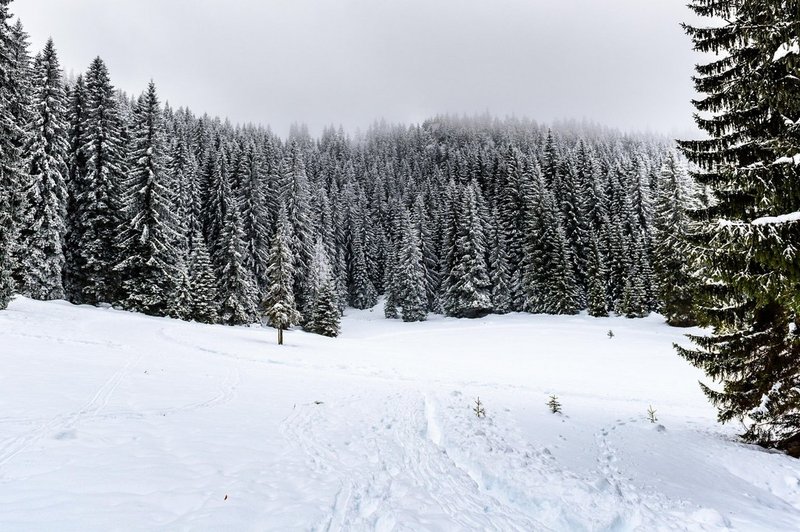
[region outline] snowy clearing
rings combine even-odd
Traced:
[[[800,529],[800,461],[735,442],[735,427],[720,427],[696,383],[702,375],[672,352],[684,331],[667,327],[657,315],[643,320],[519,315],[493,316],[475,321],[436,318],[415,325],[385,320],[380,312],[347,310],[341,337],[334,340],[289,330],[284,347],[277,346],[273,329],[207,326],[110,310],[18,299],[0,315],[0,525],[3,530],[207,529],[212,530],[783,530]],[[564,415],[552,415],[544,404],[555,393],[563,405]],[[486,406],[487,418],[478,420],[470,410],[477,395]],[[646,420],[648,405],[657,410],[658,424]]]

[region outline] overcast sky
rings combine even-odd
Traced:
[[[363,128],[379,117],[394,122],[415,122],[440,112],[514,114],[546,122],[563,118],[588,119],[615,127],[680,134],[691,131],[692,66],[698,59],[678,24],[691,16],[681,0],[225,0],[16,0],[10,7],[23,21],[35,49],[40,49],[49,35],[53,37],[65,71],[83,71],[97,54],[108,63],[115,86],[138,95],[153,77],[163,100],[238,122],[263,123],[284,136],[292,122],[305,122],[315,134],[326,124],[344,125],[348,129]]]

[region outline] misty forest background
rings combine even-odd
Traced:
[[[0,0],[0,309],[5,307],[15,293],[38,299],[63,299],[80,304],[109,304],[146,314],[233,325],[263,321],[282,330],[298,323],[310,331],[336,337],[344,307],[372,308],[384,294],[386,317],[420,322],[431,312],[466,318],[509,312],[642,316],[658,310],[671,325],[708,325],[714,334],[694,337],[696,348],[678,352],[725,385],[723,391],[703,388],[720,409],[720,420],[745,419],[747,440],[800,451],[800,337],[796,261],[798,194],[798,114],[796,18],[785,2],[695,0],[691,6],[700,17],[724,18],[729,24],[714,28],[686,28],[698,51],[727,53],[697,70],[698,109],[715,115],[696,119],[710,139],[679,143],[657,135],[629,134],[581,122],[547,126],[521,119],[434,117],[418,125],[376,124],[355,137],[330,127],[315,139],[300,125],[284,140],[259,125],[241,125],[161,104],[153,82],[135,98],[114,89],[107,66],[97,57],[84,74],[65,80],[52,41],[33,56],[22,23],[11,23],[10,0]]]

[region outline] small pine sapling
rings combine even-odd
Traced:
[[[656,423],[658,420],[656,416],[656,410],[650,405],[648,408],[647,412],[647,416],[648,420],[652,423]]]
[[[611,339],[615,336],[615,335],[613,331],[609,329],[607,333],[608,338]]]
[[[562,410],[561,405],[556,395],[551,395],[549,401],[545,404],[550,408],[551,412],[555,414],[557,413],[561,413]]]
[[[474,414],[475,412],[476,417],[481,418],[485,418],[486,414],[485,409],[479,397],[477,397],[475,402],[475,406],[473,408]]]

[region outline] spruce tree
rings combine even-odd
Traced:
[[[313,285],[309,291],[310,301],[310,315],[304,325],[304,329],[310,332],[330,337],[338,336],[340,329],[340,314],[336,295],[336,291],[331,268],[325,247],[319,240],[315,246],[311,269],[313,273]]]
[[[662,167],[657,187],[654,221],[655,238],[653,266],[657,282],[660,311],[670,325],[684,327],[694,325],[693,308],[694,304],[692,266],[686,240],[690,228],[689,211],[692,207],[692,193],[688,177],[680,166],[674,153],[670,153]]]
[[[607,274],[605,263],[605,259],[601,253],[600,246],[596,233],[592,232],[590,239],[590,246],[588,258],[587,281],[587,306],[588,314],[595,317],[603,317],[608,316]]]
[[[119,232],[121,241],[119,248],[122,259],[117,268],[122,279],[123,306],[128,309],[153,315],[166,315],[174,302],[181,256],[178,248],[180,242],[175,215],[175,204],[172,178],[168,173],[165,135],[161,107],[152,81],[139,101],[134,112],[128,178],[125,184],[127,214],[129,218]]]
[[[7,21],[11,16],[9,9],[10,0],[0,0],[0,309],[5,309],[12,297],[15,289],[12,274],[12,259],[13,247],[17,238],[17,228],[14,209],[15,205],[13,198],[21,192],[20,174],[21,168],[21,149],[14,141],[21,130],[21,125],[16,121],[12,111],[12,106],[15,96],[14,65],[11,52],[12,43],[11,34]]]
[[[220,323],[231,325],[241,325],[253,323],[257,318],[256,301],[257,296],[255,282],[251,272],[244,265],[244,254],[245,248],[244,237],[238,210],[234,204],[230,204],[226,209],[226,215],[220,236],[220,248],[217,259],[218,267],[218,311]]]
[[[398,254],[395,266],[394,279],[397,303],[402,308],[402,319],[407,322],[424,321],[427,317],[427,300],[425,270],[420,242],[416,228],[412,225],[409,215],[404,211],[402,217],[402,234],[398,249]]]
[[[66,96],[61,78],[61,71],[53,43],[50,39],[35,64],[33,90],[33,115],[27,144],[29,185],[26,191],[25,210],[19,236],[20,247],[26,251],[21,256],[22,275],[20,291],[36,299],[59,299],[64,297],[63,281],[65,224],[67,193],[66,187],[67,167],[67,147]]]
[[[65,259],[63,281],[66,298],[74,302],[80,301],[86,273],[83,269],[82,254],[79,249],[82,241],[84,228],[82,221],[83,214],[83,202],[88,184],[85,178],[87,158],[84,148],[85,144],[85,133],[83,129],[86,115],[87,97],[86,88],[82,74],[78,76],[68,93],[68,170],[67,183],[66,230],[64,251]]]
[[[265,273],[266,279],[267,292],[261,304],[261,310],[270,325],[278,329],[278,344],[283,345],[283,331],[300,321],[300,315],[297,310],[294,295],[294,259],[291,247],[292,240],[291,229],[285,208],[281,207],[278,215],[276,231],[269,251],[267,268]]]
[[[451,256],[452,267],[448,275],[444,300],[444,310],[448,316],[474,318],[483,316],[491,312],[491,285],[485,258],[486,250],[485,230],[479,206],[477,187],[476,182],[471,182],[465,186],[455,207],[458,211],[457,222],[453,236]]]
[[[197,227],[192,236],[192,246],[189,258],[188,268],[190,287],[190,302],[188,314],[188,318],[203,323],[216,323],[218,318],[217,282],[206,243],[201,231]]]
[[[75,232],[74,245],[73,281],[77,284],[76,302],[91,304],[116,301],[118,294],[119,278],[114,269],[118,262],[117,244],[123,206],[120,200],[120,190],[123,172],[122,122],[119,115],[117,99],[105,63],[98,57],[92,63],[85,77],[86,101],[81,125],[83,144],[80,149],[86,160],[85,174],[77,177],[80,182],[75,188],[79,193],[74,199],[74,225],[70,230]]]
[[[687,158],[701,168],[694,176],[701,185],[712,188],[716,201],[694,215],[699,225],[693,232],[702,283],[697,296],[701,303],[695,310],[700,324],[712,328],[710,336],[692,336],[695,349],[679,348],[679,353],[720,383],[721,387],[702,386],[706,394],[718,408],[720,421],[740,420],[745,427],[744,439],[800,456],[800,264],[796,250],[800,248],[800,204],[796,155],[799,151],[800,104],[795,83],[800,72],[800,57],[797,52],[797,3],[778,0],[693,0],[690,5],[697,15],[722,22],[704,27],[685,26],[698,51],[715,53],[713,61],[697,67],[696,89],[706,96],[694,102],[699,112],[708,114],[695,119],[711,138],[680,143]]]

